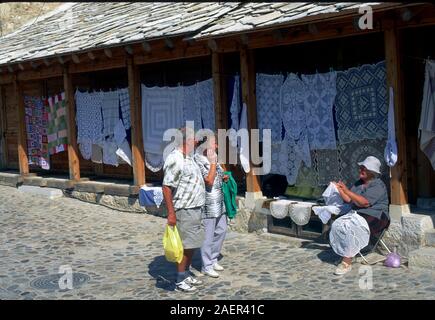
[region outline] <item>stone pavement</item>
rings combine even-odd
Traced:
[[[373,288],[368,290],[362,277],[368,273],[359,274],[359,264],[355,264],[351,273],[339,278],[332,274],[337,258],[330,249],[317,245],[311,245],[300,248],[291,248],[288,243],[267,240],[255,234],[229,233],[224,246],[221,263],[226,268],[219,279],[201,277],[205,282],[200,291],[190,295],[173,291],[175,266],[165,261],[162,248],[162,237],[166,220],[155,216],[120,212],[104,207],[69,198],[48,199],[21,193],[15,188],[0,185],[0,299],[435,299],[435,273],[426,270],[412,271],[405,267],[398,269],[388,269],[380,264],[372,267]],[[73,289],[59,289],[59,279],[64,273],[59,274],[60,266],[73,269]],[[200,261],[196,255],[194,267],[199,268]]]

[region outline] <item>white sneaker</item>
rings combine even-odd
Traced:
[[[219,276],[219,275],[215,270],[211,269],[207,270],[204,270],[202,271],[204,274],[214,278],[218,278]]]
[[[191,276],[187,277],[184,281],[188,284],[191,285],[200,285],[204,283],[202,281],[195,278]]]
[[[184,292],[191,293],[196,291],[197,289],[196,287],[192,286],[188,283],[187,284],[186,278],[184,281],[177,283],[176,282],[176,286],[175,290],[180,292]]]
[[[216,262],[213,266],[213,269],[216,271],[223,271],[224,269],[222,266],[217,263]]]
[[[342,261],[338,266],[335,271],[334,274],[337,275],[343,275],[351,271],[352,267],[352,265],[350,264],[345,263],[347,262]]]

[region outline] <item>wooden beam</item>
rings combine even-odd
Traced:
[[[129,92],[131,116],[131,130],[132,152],[132,161],[134,181],[134,185],[139,186],[144,185],[146,181],[145,178],[145,164],[144,149],[142,133],[142,128],[140,84],[140,76],[138,67],[134,63],[133,58],[128,58],[127,60]]]
[[[80,166],[78,153],[76,126],[75,120],[76,118],[75,105],[74,94],[74,90],[72,84],[72,75],[68,71],[67,65],[63,70],[63,77],[64,85],[65,97],[67,104],[67,110],[66,114],[67,118],[67,124],[68,128],[67,132],[68,140],[68,155],[69,171],[70,179],[74,181],[80,181]]]
[[[216,40],[212,39],[211,38],[208,42],[208,46],[212,51],[216,51],[218,50],[218,46]]]
[[[95,60],[96,57],[95,56],[93,52],[88,52],[87,54],[89,58],[89,59],[94,60]]]
[[[25,70],[24,66],[20,63],[18,65],[19,69],[23,71],[24,70]]]
[[[81,73],[97,71],[112,69],[121,68],[125,68],[126,64],[125,57],[121,56],[113,57],[112,55],[112,59],[95,60],[93,61],[85,62],[78,64],[73,64],[69,66],[69,73]]]
[[[73,54],[71,57],[73,62],[77,64],[81,63],[80,62],[80,59],[78,55],[77,54]]]
[[[206,40],[200,43],[196,43],[191,46],[184,42],[175,42],[173,50],[168,50],[164,41],[156,41],[153,45],[153,49],[151,52],[144,54],[136,54],[134,57],[134,62],[136,65],[152,63],[182,59],[187,58],[199,57],[206,56],[210,55],[211,51],[208,47]]]
[[[212,54],[212,70],[213,84],[214,96],[215,118],[215,123],[216,133],[220,129],[227,129],[228,126],[227,123],[228,114],[227,109],[227,94],[226,85],[223,66],[223,55],[218,53],[214,52]],[[227,170],[227,165],[224,163],[222,166],[225,171]]]
[[[163,41],[165,41],[166,48],[170,49],[170,50],[174,49],[174,44],[172,40],[168,38],[167,38]]]
[[[22,85],[16,79],[14,82],[14,87],[17,109],[18,134],[18,158],[20,174],[23,175],[29,175],[29,165],[27,151],[27,138],[25,116],[25,111],[24,98],[22,89]]]
[[[49,62],[48,58],[44,58],[43,60],[45,65],[48,67],[50,64],[50,60]]]
[[[405,110],[403,88],[403,77],[402,73],[400,52],[401,47],[400,40],[400,35],[392,22],[388,28],[384,31],[385,54],[387,78],[387,88],[392,87],[394,92],[395,118],[396,139],[398,150],[398,160],[395,166],[391,168],[391,204],[396,205],[405,205],[408,203],[407,192],[407,162],[405,120]]]
[[[56,57],[58,58],[59,63],[63,65],[66,61],[65,62],[65,57],[60,56]]]
[[[104,51],[105,55],[109,58],[112,58],[112,51],[109,49],[108,48],[104,49]]]
[[[125,51],[130,55],[133,55],[134,53],[133,49],[131,45],[128,45],[124,47]]]
[[[49,67],[41,68],[37,70],[27,70],[19,72],[17,72],[17,77],[18,81],[23,81],[36,80],[49,78],[56,77],[61,77],[63,74],[62,70],[62,66],[58,64],[56,64]]]
[[[8,151],[6,137],[7,124],[6,117],[6,108],[5,104],[4,87],[0,85],[0,135],[1,133],[0,140],[0,168],[4,168],[7,167],[8,154],[7,153]]]
[[[248,125],[248,129],[254,129],[258,128],[257,125],[256,99],[255,96],[255,80],[256,80],[254,55],[252,50],[249,50],[245,47],[240,50],[241,77],[242,85],[242,91],[243,103],[245,103],[247,107]],[[247,192],[261,192],[259,176],[253,174],[253,166],[250,158],[251,168],[250,172],[246,174],[247,188]],[[251,155],[252,149],[250,153]]]
[[[150,46],[149,42],[144,41],[142,44],[142,47],[144,51],[148,53],[151,52],[151,44]]]
[[[9,72],[12,73],[14,73],[14,70],[12,66],[10,65],[7,67]]]

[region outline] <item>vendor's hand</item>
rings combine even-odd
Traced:
[[[170,213],[168,213],[167,222],[168,225],[171,226],[175,226],[176,224],[176,216],[174,212]]]
[[[224,175],[223,177],[223,181],[226,182],[229,180],[229,175]]]
[[[345,184],[341,181],[340,181],[336,184],[337,188],[338,188],[342,190],[346,193],[348,190],[349,192],[349,190]]]

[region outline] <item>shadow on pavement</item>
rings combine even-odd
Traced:
[[[176,267],[175,263],[169,262],[166,259],[164,255],[162,255],[154,258],[154,259],[148,266],[148,272],[156,281],[156,287],[168,291],[174,291],[175,289],[176,271]],[[195,269],[200,273],[201,267],[201,260],[200,251],[199,249],[195,251],[192,262],[191,268]]]

